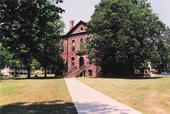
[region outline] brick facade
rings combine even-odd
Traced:
[[[83,76],[97,76],[99,75],[100,67],[99,67],[94,64],[92,64],[89,62],[88,55],[79,55],[78,52],[80,49],[82,43],[85,42],[90,39],[92,35],[91,35],[86,32],[87,26],[85,22],[81,21],[77,24],[74,27],[74,21],[70,21],[70,30],[67,34],[63,36],[62,43],[63,50],[62,55],[63,58],[68,70],[67,71],[66,76],[70,77]]]

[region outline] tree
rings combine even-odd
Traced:
[[[9,52],[13,54],[15,58],[22,62],[22,63],[26,68],[28,72],[26,77],[30,78],[32,61],[35,59],[42,64],[45,68],[45,70],[47,65],[45,61],[49,60],[48,59],[48,54],[53,52],[58,51],[56,46],[58,42],[58,36],[62,29],[61,23],[59,15],[63,10],[59,7],[56,4],[61,2],[63,1],[61,0],[52,0],[54,1],[46,0],[13,0],[11,1],[7,0],[2,0],[0,4],[0,28],[1,36],[0,36],[2,39],[0,40],[3,44],[9,51]],[[59,52],[54,53],[58,55]],[[54,2],[56,2],[56,3],[55,5]]]
[[[7,49],[3,47],[1,43],[0,44],[0,70],[6,67],[9,67],[14,69],[15,71],[14,75],[16,78],[17,74],[17,69],[18,69],[23,66],[20,61],[14,58],[13,54],[9,53]]]
[[[49,2],[45,2],[45,4],[42,0],[39,4],[39,12],[37,15],[37,16],[39,20],[37,23],[38,23],[38,27],[40,28],[40,32],[36,35],[39,37],[38,42],[39,42],[38,49],[39,49],[36,55],[37,60],[40,62],[43,67],[45,71],[45,75],[43,76],[47,77],[47,69],[51,66],[56,66],[56,67],[60,64],[53,64],[61,60],[60,57],[60,41],[59,43],[60,38],[60,34],[63,30],[64,25],[62,21],[60,20],[59,13],[62,13],[63,11],[62,9],[58,8],[57,8]]]
[[[152,64],[159,59],[167,58],[166,52],[161,54],[159,53],[161,49],[161,45],[166,48],[166,44],[162,42],[163,33],[165,29],[165,26],[153,12],[149,3],[145,0],[101,0],[100,4],[96,6],[95,12],[92,17],[91,21],[89,23],[89,31],[94,35],[94,39],[90,43],[89,49],[90,47],[89,55],[91,59],[95,59],[96,63],[101,66],[103,74],[113,74],[130,75],[134,75],[135,69],[140,69],[141,72],[144,73],[144,69],[148,67],[148,62],[152,62]],[[167,64],[167,61],[164,61],[164,68]],[[162,63],[156,62],[160,65]]]
[[[167,70],[169,73],[170,69],[170,31],[169,27],[167,27],[164,33],[165,38],[164,43],[168,44],[166,46],[166,53],[168,56],[168,58],[166,60],[168,61]],[[163,52],[165,52],[165,50],[160,51]],[[166,64],[165,63],[165,65],[166,65]],[[166,70],[166,69],[165,68],[165,70]]]
[[[3,69],[6,65],[7,66],[8,59],[10,55],[7,50],[3,47],[1,43],[0,44],[0,72],[2,68]]]
[[[24,66],[20,60],[14,57],[14,55],[10,54],[10,58],[9,56],[7,67],[9,67],[9,68],[14,70],[14,74],[11,74],[15,77],[19,76],[18,75],[18,70],[22,68],[23,70],[24,68]]]

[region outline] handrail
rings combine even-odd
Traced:
[[[66,73],[65,72],[65,76],[66,76],[74,71],[74,69],[78,69],[77,68],[75,65],[73,68]]]
[[[76,77],[87,67],[84,65],[82,66],[81,66],[75,74],[75,78]]]
[[[84,65],[80,67],[79,70],[83,69],[85,66],[86,65]]]

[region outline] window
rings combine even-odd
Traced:
[[[61,45],[61,52],[64,52],[64,42],[62,40]]]
[[[71,59],[71,65],[74,66],[75,66],[75,58],[73,56]]]
[[[75,60],[73,56],[71,59],[73,62]]]
[[[75,51],[75,40],[72,40],[72,51]]]
[[[90,76],[94,75],[92,74],[92,70],[88,70],[89,77]]]
[[[84,30],[82,26],[80,30],[83,31]]]

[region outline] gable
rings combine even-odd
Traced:
[[[85,22],[81,21],[75,25],[66,35],[70,35],[80,33],[82,33],[86,32],[87,28],[87,24]]]
[[[82,24],[80,24],[71,34],[81,33],[82,32],[86,32],[87,26],[86,26]]]

